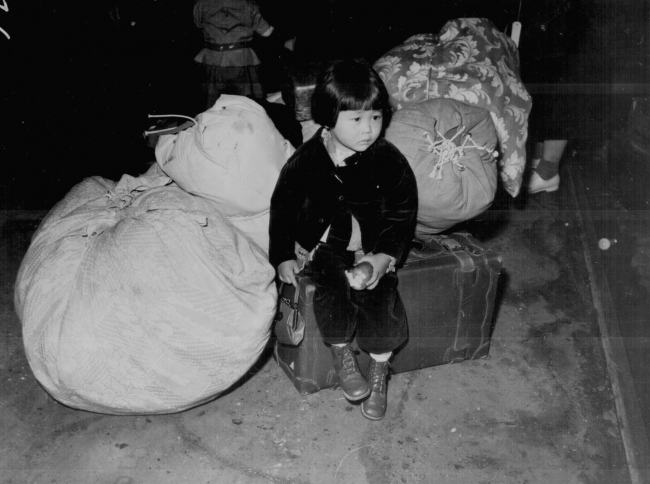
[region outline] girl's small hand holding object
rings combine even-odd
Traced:
[[[298,264],[296,260],[288,260],[281,263],[278,267],[278,275],[281,282],[287,283],[291,283],[294,287],[298,286],[296,276],[300,271]]]
[[[345,271],[346,276],[349,282],[351,288],[357,290],[362,290],[367,288],[367,283],[371,278],[373,274],[373,269],[372,265],[368,262],[360,262],[360,263]]]
[[[367,263],[372,266],[372,271],[367,279],[364,280],[365,284],[364,288],[370,290],[374,289],[386,272],[392,260],[391,257],[383,253],[377,254],[368,254],[361,258],[358,263],[353,269]]]

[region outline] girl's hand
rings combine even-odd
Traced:
[[[286,283],[290,283],[297,288],[297,281],[296,276],[300,271],[298,264],[296,260],[292,259],[283,262],[279,265],[277,270],[280,281]]]
[[[367,289],[370,290],[374,289],[378,284],[381,278],[385,275],[392,260],[392,258],[386,254],[382,253],[376,254],[368,254],[361,258],[357,263],[368,262],[373,266],[373,273],[371,277],[367,282],[368,286]]]

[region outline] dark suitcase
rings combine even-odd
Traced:
[[[488,355],[497,285],[501,267],[501,256],[485,248],[468,233],[454,233],[446,236],[433,236],[425,241],[415,241],[404,266],[399,271],[399,291],[406,307],[409,327],[409,339],[394,354],[391,364],[391,371],[396,373],[465,360],[483,358]],[[315,287],[308,277],[299,275],[299,295],[297,309],[304,327],[304,336],[300,344],[294,345],[275,342],[275,359],[301,394],[309,394],[338,384],[332,365],[329,348],[323,343],[315,321],[312,302]],[[294,303],[294,286],[285,285],[275,325],[286,325]],[[361,369],[365,372],[370,356],[360,350],[358,358]]]
[[[315,88],[318,76],[322,69],[326,67],[327,63],[313,62],[315,63],[297,64],[285,67],[285,75],[281,86],[282,98],[285,104],[292,109],[298,121],[307,121],[312,119],[311,110],[311,98]]]

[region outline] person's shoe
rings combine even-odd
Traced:
[[[339,383],[346,398],[351,401],[356,401],[364,398],[370,394],[370,389],[367,382],[360,373],[354,352],[350,346],[347,345],[343,347],[331,346],[332,357],[334,369],[339,378]]]
[[[560,178],[559,174],[554,176],[548,180],[541,178],[537,172],[533,172],[528,185],[528,193],[532,194],[544,191],[548,192],[552,192],[558,190],[560,182]]]
[[[371,420],[381,420],[385,415],[387,407],[387,378],[389,363],[385,362],[380,363],[371,358],[370,364],[367,376],[371,392],[368,398],[361,403],[361,411],[363,416]]]

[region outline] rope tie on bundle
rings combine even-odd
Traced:
[[[485,146],[477,145],[469,134],[466,134],[462,142],[459,146],[454,143],[455,139],[464,132],[466,128],[462,126],[453,137],[449,139],[445,138],[443,134],[436,130],[436,132],[441,139],[437,141],[433,140],[430,132],[424,131],[424,137],[429,142],[428,151],[438,156],[438,161],[429,175],[429,178],[442,179],[442,166],[450,162],[457,166],[459,171],[465,171],[465,166],[458,161],[464,154],[465,149],[470,149],[472,148],[485,151],[492,151],[493,156],[496,157],[498,153],[494,150],[490,150]]]

